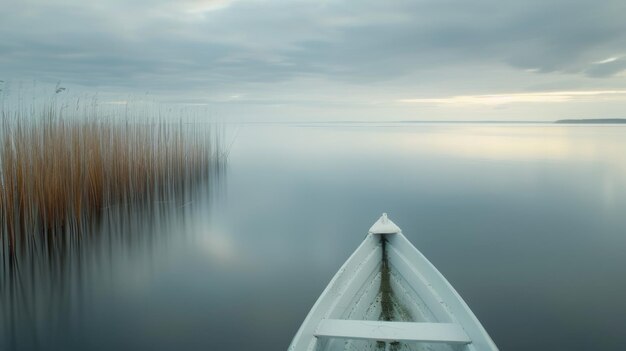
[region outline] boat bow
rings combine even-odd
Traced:
[[[498,350],[478,320],[456,291],[438,271],[405,237],[399,227],[384,214],[371,228],[365,239],[334,276],[309,313],[289,347],[289,351],[354,350],[376,350],[397,349],[416,350],[462,350],[467,351]]]

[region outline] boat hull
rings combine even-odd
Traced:
[[[309,313],[289,347],[289,351],[354,350],[464,350],[470,351],[485,350],[498,350],[478,320],[456,291],[438,271],[407,239],[402,232],[388,234],[378,234],[370,233],[334,276]],[[434,328],[441,334],[438,338]],[[368,321],[371,332],[367,329]]]

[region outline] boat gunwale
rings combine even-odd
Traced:
[[[290,351],[303,350],[307,350],[311,343],[309,339],[302,339],[305,333],[310,334],[310,338],[315,338],[314,333],[320,321],[331,313],[336,304],[332,303],[328,304],[325,309],[321,309],[322,305],[327,302],[324,300],[331,298],[333,290],[340,288],[337,283],[347,273],[350,266],[356,264],[353,271],[358,271],[364,260],[357,261],[358,257],[364,255],[366,260],[372,253],[378,249],[382,251],[380,242],[377,242],[371,234],[367,234],[365,238],[357,248],[344,263],[331,279],[308,313],[293,339],[288,349]],[[319,312],[323,315],[318,316]],[[350,282],[355,281],[352,278]]]
[[[468,345],[480,350],[499,350],[471,309],[452,285],[445,277],[401,232],[388,239],[388,243],[405,262],[405,264],[418,276],[422,276],[421,280],[432,290],[435,295],[440,298],[451,318],[463,327],[472,339],[472,344]],[[414,290],[414,282],[405,278]],[[418,261],[412,260],[408,255],[413,255]],[[392,258],[391,265],[396,264]],[[400,246],[395,242],[400,241]],[[391,257],[395,257],[392,253]]]
[[[311,346],[318,345],[314,332],[323,318],[337,318],[333,314],[339,306],[332,299],[339,300],[344,292],[350,289],[350,284],[366,284],[353,277],[342,282],[341,280],[347,274],[358,273],[364,261],[371,257],[374,251],[382,246],[381,236],[385,236],[393,251],[391,265],[397,270],[394,260],[401,259],[418,281],[403,276],[410,288],[416,291],[424,289],[416,289],[416,284],[423,284],[437,300],[449,318],[436,318],[445,321],[449,320],[460,325],[468,334],[473,342],[466,345],[466,350],[484,350],[497,351],[498,349],[480,322],[462,298],[446,278],[437,269],[402,233],[384,234],[368,233],[363,241],[344,263],[330,281],[318,298],[295,335],[288,349],[290,351],[312,350]],[[433,305],[426,305],[432,309]]]

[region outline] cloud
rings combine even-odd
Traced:
[[[191,13],[204,13],[206,12],[224,8],[228,6],[232,1],[230,0],[188,0],[176,2],[176,4],[183,4],[185,7],[185,11]]]
[[[613,56],[615,57],[610,57],[606,59],[594,62],[592,63],[595,64],[604,64],[613,62],[618,60],[621,58]]]
[[[626,70],[626,58],[622,57],[615,57],[615,56],[603,60],[594,62],[593,65],[589,66],[585,71],[586,74],[593,77],[605,77],[618,75],[622,72]]]
[[[247,99],[229,99],[230,103],[285,101],[296,85],[301,93],[295,101],[319,101],[318,91],[334,91],[333,101],[351,98],[355,87],[370,87],[362,100],[389,100],[388,92],[409,91],[422,95],[435,88],[441,96],[492,95],[479,101],[508,100],[502,92],[532,90],[541,84],[556,85],[565,90],[612,90],[626,88],[620,75],[626,67],[626,61],[620,54],[626,46],[626,3],[621,0],[590,2],[585,0],[521,1],[486,0],[472,3],[446,0],[398,0],[393,2],[368,0],[329,1],[307,0],[153,0],[90,2],[75,0],[28,0],[10,3],[0,0],[5,11],[0,12],[0,79],[35,79],[47,82],[61,81],[96,89],[125,92],[150,91],[197,101],[198,95],[222,101],[224,96],[243,94]],[[563,96],[515,95],[516,101],[539,102],[571,99]]]

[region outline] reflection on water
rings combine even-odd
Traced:
[[[110,208],[91,235],[62,241],[65,255],[47,255],[42,247],[34,247],[37,260],[20,264],[20,276],[10,288],[2,287],[2,348],[30,349],[37,344],[44,350],[249,350],[285,350],[303,319],[332,276],[363,239],[369,226],[384,212],[389,212],[411,242],[431,260],[464,298],[501,350],[617,350],[626,349],[626,337],[622,330],[625,303],[626,231],[626,127],[606,126],[442,124],[395,124],[244,125],[229,157],[228,180],[218,201],[210,201],[208,189],[190,188],[174,201],[152,202],[147,206]]]
[[[626,210],[626,128],[617,126],[580,126],[472,124],[355,124],[313,124],[294,127],[274,126],[251,128],[242,133],[233,155],[230,184],[240,189],[230,191],[231,196],[263,200],[267,206],[259,208],[258,203],[238,205],[236,212],[245,215],[242,223],[236,224],[243,231],[259,225],[265,229],[263,239],[273,244],[265,246],[258,241],[250,256],[262,249],[265,254],[282,257],[281,262],[290,266],[297,283],[280,285],[300,295],[286,301],[296,312],[275,331],[286,329],[280,340],[285,344],[332,275],[358,244],[369,226],[381,212],[388,211],[410,240],[434,263],[459,291],[502,350],[586,350],[590,344],[600,349],[621,349],[626,347],[626,339],[618,330],[626,311],[626,304],[620,296],[626,295],[626,281],[619,279],[626,264],[626,219],[623,215]],[[297,279],[299,269],[308,278],[307,282]]]
[[[212,204],[221,191],[225,170],[221,163],[215,163],[198,178],[170,183],[150,196],[144,196],[125,203],[111,204],[95,219],[84,223],[82,229],[70,228],[64,231],[49,232],[41,237],[32,236],[29,243],[21,246],[21,251],[13,257],[6,257],[0,272],[0,302],[2,306],[0,317],[0,347],[11,350],[56,349],[73,338],[71,334],[73,325],[89,322],[89,306],[97,295],[102,294],[112,285],[121,283],[125,285],[139,284],[148,272],[140,267],[142,261],[149,264],[173,246],[173,241],[183,241],[189,234],[182,230],[190,220],[199,216],[205,217],[210,214]],[[52,340],[60,344],[49,346],[50,335],[57,335]]]

